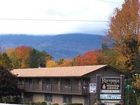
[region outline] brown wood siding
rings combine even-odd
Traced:
[[[121,77],[119,76],[123,74],[121,73],[115,69],[111,67],[106,67],[101,69],[100,69],[94,72],[95,73],[90,73],[84,76],[85,77],[91,78],[90,79],[90,83],[96,83],[96,75],[99,74],[102,76],[100,77]],[[91,93],[90,96],[90,105],[93,105],[95,103],[97,95],[96,93]]]
[[[66,94],[84,95],[87,94],[88,90],[87,91],[88,87],[87,86],[89,85],[85,85],[84,81],[86,80],[83,81],[83,79],[71,78],[72,79],[64,78],[48,78],[44,79],[46,78],[42,79],[38,78],[39,79],[35,78],[37,79],[33,78],[27,78],[19,80],[19,82],[18,86],[21,90],[22,89],[27,92],[32,92],[51,93]]]

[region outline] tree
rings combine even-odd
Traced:
[[[57,62],[53,60],[47,60],[46,65],[46,67],[54,67],[58,66]]]
[[[62,58],[57,61],[58,65],[61,65],[64,61],[66,59]]]
[[[17,57],[15,51],[15,49],[14,48],[11,48],[7,49],[6,53],[8,56],[11,62],[12,68],[13,69],[20,68],[21,67],[20,62]]]
[[[3,53],[1,56],[1,58],[2,66],[7,69],[11,70],[12,68],[12,64],[10,63],[12,63],[10,59],[6,53]]]
[[[39,51],[33,48],[25,46],[20,46],[18,47],[14,48],[16,49],[12,48],[9,48],[6,52],[6,53],[10,59],[11,61],[12,67],[13,69],[18,68],[30,68],[41,67],[45,67],[46,61],[47,60],[53,59],[51,58],[53,57],[46,52],[44,51]],[[1,61],[0,63],[1,65]]]
[[[74,61],[74,65],[79,65],[77,66],[84,65],[92,65],[103,64],[103,60],[102,57],[103,59],[102,52],[100,50],[97,50],[93,51],[89,51],[84,54],[80,56],[75,57],[73,63]]]
[[[20,94],[20,92],[18,88],[17,87],[17,77],[9,72],[9,71],[2,67],[0,67],[0,101],[2,101],[3,97],[10,96],[15,96]]]
[[[31,50],[32,50],[32,48],[25,46],[20,46],[15,49],[16,56],[20,62],[21,68],[25,68],[29,67],[28,63],[27,63],[29,59]]]
[[[58,65],[62,67],[65,66],[73,66],[72,62],[73,64],[72,60],[67,59],[63,59],[61,63],[61,64]],[[60,58],[60,60],[61,60],[61,59]]]
[[[46,65],[46,61],[53,59],[51,58],[53,57],[46,52],[44,51],[39,51],[35,49],[31,49],[33,50],[31,51],[28,63],[30,68],[41,67],[45,67]]]
[[[113,45],[113,50],[114,50],[118,53],[117,56],[119,64],[122,64],[123,66],[122,70],[123,69],[126,69],[128,73],[134,70],[135,66],[136,57],[138,52],[139,38],[139,30],[140,26],[139,15],[139,9],[140,5],[139,0],[125,0],[125,3],[123,4],[121,9],[116,9],[115,14],[111,19],[110,28],[108,32],[108,36],[112,39]]]
[[[116,9],[115,14],[111,19],[110,28],[108,32],[108,38],[109,36],[111,40],[112,38],[113,45],[113,49],[117,54],[116,58],[117,62],[116,62],[118,66],[120,66],[122,70],[124,69],[128,74],[127,84],[126,88],[129,90],[125,93],[126,101],[126,105],[134,105],[133,101],[129,101],[132,99],[134,99],[135,98],[131,95],[130,88],[131,90],[133,89],[132,78],[132,72],[134,72],[136,67],[136,63],[137,59],[136,59],[138,54],[139,42],[140,41],[139,39],[140,31],[139,33],[140,25],[140,16],[139,11],[140,5],[139,0],[125,0],[125,2],[120,9]]]

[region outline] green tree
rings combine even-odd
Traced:
[[[42,52],[35,49],[32,49],[31,54],[30,52],[29,62],[28,60],[29,67],[33,68],[37,67],[41,67],[39,66],[44,67],[45,67],[46,63],[46,61],[52,59],[52,56],[47,53],[48,52],[42,51]]]
[[[7,69],[11,70],[12,66],[11,61],[7,55],[8,54],[4,53],[1,55],[1,61],[2,59],[1,63],[2,61],[2,66]]]
[[[17,77],[9,72],[9,71],[2,67],[0,67],[0,101],[3,101],[3,97],[10,96],[16,96],[20,94],[20,91],[17,87]]]
[[[61,65],[64,61],[66,59],[62,58],[57,61],[58,65]]]

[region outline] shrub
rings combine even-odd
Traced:
[[[72,103],[70,104],[65,104],[68,105],[84,105],[81,103]]]
[[[103,103],[99,104],[102,105],[106,105]]]
[[[53,105],[60,105],[58,103],[54,103]]]
[[[39,105],[47,105],[47,103],[45,102],[43,102]]]

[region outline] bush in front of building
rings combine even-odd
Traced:
[[[81,103],[72,103],[70,104],[65,104],[68,105],[84,105]]]
[[[54,103],[53,105],[60,105],[58,103]]]
[[[31,103],[27,105],[47,105],[47,103],[45,102],[38,102],[36,103]]]
[[[45,102],[43,102],[39,105],[47,105],[47,103]]]
[[[102,105],[106,105],[103,103],[99,104]]]

